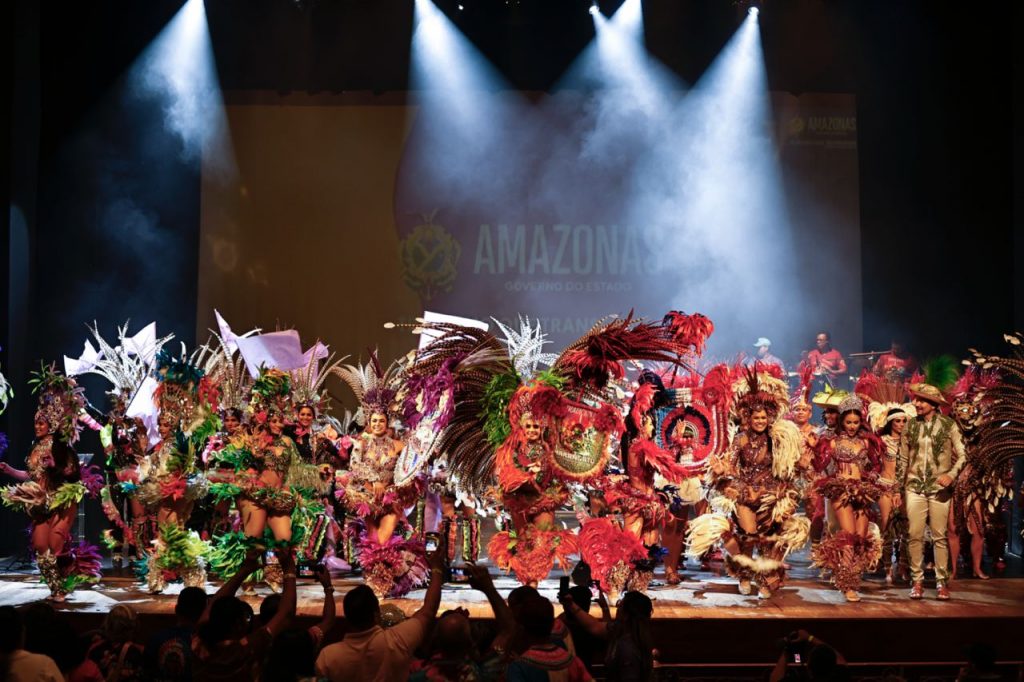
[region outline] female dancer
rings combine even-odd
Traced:
[[[804,516],[795,513],[800,501],[802,438],[794,423],[780,418],[789,405],[788,389],[784,382],[772,376],[750,372],[734,384],[734,409],[741,427],[723,456],[712,456],[710,463],[711,489],[709,503],[714,512],[703,515],[692,521],[688,536],[687,554],[697,559],[720,541],[725,551],[725,566],[730,575],[739,579],[739,594],[750,594],[756,582],[759,598],[769,598],[783,585],[785,578],[784,558],[789,552],[802,546],[807,540],[810,523]]]
[[[835,515],[839,530],[821,542],[813,556],[814,563],[831,571],[833,582],[844,594],[848,602],[860,601],[858,590],[862,574],[876,565],[881,555],[881,538],[878,526],[869,522],[868,511],[877,502],[883,491],[876,482],[879,469],[878,463],[883,447],[881,441],[868,430],[861,400],[855,396],[849,396],[838,406],[839,416],[836,436],[822,438],[818,445],[815,469],[822,475],[815,483],[816,491],[827,499]]]
[[[397,408],[396,399],[400,373],[397,364],[384,373],[374,357],[368,367],[345,365],[334,370],[353,390],[361,404],[361,413],[366,420],[363,432],[353,441],[348,471],[337,470],[335,495],[356,519],[352,532],[362,525],[356,552],[367,583],[379,597],[403,595],[426,578],[425,554],[422,543],[417,540],[405,540],[401,533],[408,525],[405,516],[405,509],[415,503],[421,492],[415,483],[396,487],[394,473],[398,459],[404,448],[404,443],[391,435],[391,419]]]
[[[98,581],[100,574],[99,554],[94,546],[80,544],[72,546],[71,535],[79,504],[87,492],[77,456],[71,445],[78,437],[78,413],[84,406],[82,391],[73,380],[57,373],[51,366],[42,370],[34,379],[35,387],[40,394],[39,405],[34,424],[35,439],[24,470],[17,469],[4,462],[0,462],[0,471],[22,483],[4,489],[2,496],[3,504],[27,512],[32,520],[31,543],[42,579],[49,587],[53,601],[61,601],[80,585]]]
[[[868,409],[868,415],[872,426],[884,445],[877,482],[882,489],[878,499],[880,531],[883,539],[882,558],[885,563],[886,581],[889,585],[894,583],[893,555],[895,550],[895,563],[899,566],[901,576],[908,575],[909,567],[905,544],[902,540],[906,530],[906,520],[901,511],[902,501],[896,471],[900,439],[909,419],[917,415],[912,404],[883,403],[873,402]]]

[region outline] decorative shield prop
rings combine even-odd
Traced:
[[[692,389],[669,389],[671,403],[655,411],[655,429],[654,440],[658,446],[675,454],[677,462],[686,467],[690,474],[695,476],[701,473],[708,456],[724,447],[726,440],[724,426],[717,417],[717,410],[703,403]]]
[[[402,487],[414,479],[428,464],[433,443],[436,435],[429,425],[420,424],[407,438],[405,445],[396,462],[394,473],[394,484],[398,487]]]
[[[608,460],[607,435],[598,431],[592,424],[593,410],[583,405],[570,407],[569,415],[557,423],[558,438],[551,454],[553,467],[560,477],[580,481],[588,480],[602,473]]]

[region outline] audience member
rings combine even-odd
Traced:
[[[497,591],[486,568],[467,561],[466,566],[470,586],[485,594],[494,614],[497,632],[485,648],[481,648],[474,635],[467,610],[461,608],[444,612],[435,625],[430,649],[426,659],[418,665],[409,679],[415,682],[424,682],[438,680],[478,680],[482,682],[500,679],[508,643],[515,630],[515,621],[510,609]]]
[[[372,590],[366,585],[359,585],[344,596],[343,607],[348,631],[343,641],[324,647],[316,661],[316,672],[334,682],[375,682],[404,681],[409,677],[412,655],[425,638],[427,629],[436,616],[439,607],[443,578],[444,550],[429,552],[427,558],[430,569],[430,583],[422,606],[411,618],[385,630],[380,625],[380,604]]]
[[[791,633],[782,643],[780,655],[769,677],[769,682],[778,682],[791,679],[806,679],[842,682],[849,679],[845,658],[834,648],[815,636],[810,635],[806,630],[801,629]],[[791,666],[795,662],[797,666]]]
[[[159,682],[180,682],[192,679],[191,666],[192,657],[191,642],[200,619],[207,605],[207,595],[200,587],[184,587],[178,595],[175,609],[176,625],[158,632],[147,643],[143,654],[144,668],[149,679]]]
[[[563,623],[569,632],[574,652],[582,661],[593,674],[593,665],[603,658],[604,642],[603,638],[595,637],[582,626],[579,621],[563,610],[562,614],[556,619],[556,632],[559,623]],[[569,589],[569,596],[576,605],[584,612],[589,613],[592,602],[592,596],[590,588],[583,585],[575,585]],[[605,619],[610,620],[607,603],[604,598],[603,592],[599,591],[598,601],[601,606]]]
[[[331,574],[325,566],[319,565],[313,570],[324,591],[324,599],[321,621],[307,629],[291,629],[281,633],[274,638],[263,673],[263,679],[269,681],[315,679],[315,663],[325,637],[334,627],[336,619],[336,608]],[[279,595],[271,595],[261,604],[259,620],[262,624],[268,622],[275,616],[281,600],[275,598]]]
[[[251,552],[236,575],[224,584],[212,598],[201,619],[192,642],[194,680],[224,682],[232,680],[248,682],[259,678],[259,667],[269,649],[275,635],[283,631],[296,612],[296,569],[294,557],[288,552],[282,552],[278,557],[284,576],[284,585],[280,607],[268,623],[250,632],[251,608],[235,595],[244,580],[258,567],[256,553]]]
[[[1003,679],[996,665],[997,658],[995,649],[987,644],[976,642],[965,647],[965,655],[968,663],[960,670],[956,682],[979,682]]]
[[[608,641],[605,660],[607,680],[616,681],[639,681],[652,679],[653,673],[653,648],[650,630],[650,621],[653,611],[651,599],[641,592],[630,591],[625,594],[619,604],[615,620],[605,621],[596,619],[578,606],[569,594],[562,597],[562,606],[571,618],[576,619],[583,630],[593,637]]]
[[[129,605],[117,604],[110,610],[104,620],[102,631],[93,640],[88,651],[88,658],[96,664],[105,680],[116,680],[120,682],[133,682],[143,679],[143,648],[132,640],[137,632],[138,616]]]
[[[0,611],[0,679],[10,682],[63,682],[64,678],[53,659],[46,655],[30,652],[24,649],[25,637],[25,628],[20,614],[11,606],[1,606]]]
[[[561,645],[553,642],[551,636],[555,621],[553,607],[549,601],[539,596],[527,598],[517,609],[517,620],[524,634],[527,647],[516,659],[509,663],[505,671],[506,682],[539,682],[548,680],[562,682],[585,682],[593,679],[580,659]],[[572,600],[566,595],[566,601]]]
[[[52,659],[68,682],[103,682],[103,677],[96,664],[87,657],[88,641],[77,633],[66,616],[57,612],[49,602],[37,602],[29,606],[23,613],[25,628],[25,649],[33,653],[46,655]]]

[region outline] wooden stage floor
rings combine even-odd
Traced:
[[[927,583],[925,600],[909,601],[906,586],[887,587],[881,580],[865,582],[860,603],[846,603],[842,595],[825,583],[807,576],[793,580],[769,601],[739,595],[734,580],[713,573],[688,571],[679,587],[652,587],[648,593],[654,602],[654,636],[667,661],[696,663],[715,662],[770,662],[777,653],[774,642],[796,628],[803,628],[840,647],[851,661],[960,661],[965,644],[982,639],[996,646],[1002,658],[1024,656],[1024,578],[961,579],[952,583],[953,599],[947,603],[935,600],[933,585]],[[99,586],[73,593],[59,608],[87,628],[98,626],[104,614],[116,603],[129,604],[139,613],[146,631],[169,625],[180,586],[172,585],[161,595],[150,595],[128,576],[107,575]],[[21,605],[44,599],[48,592],[34,574],[0,574],[0,605]],[[492,612],[481,594],[464,585],[446,585],[440,609],[466,608],[475,619],[491,619]],[[299,579],[298,614],[302,622],[318,621],[323,601],[323,591],[309,579]],[[420,607],[423,590],[390,601],[408,614]],[[340,602],[346,591],[361,582],[360,578],[336,578],[339,619],[343,616]],[[555,576],[541,583],[540,591],[554,601],[559,582]],[[255,593],[239,595],[256,608],[269,590],[260,587]],[[496,576],[495,583],[504,595],[518,584],[507,576]]]

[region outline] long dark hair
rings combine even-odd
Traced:
[[[653,669],[653,641],[650,630],[650,622],[653,611],[653,605],[651,599],[641,592],[629,591],[623,597],[618,606],[618,618],[610,625],[610,645],[608,651],[608,663],[614,663],[613,655],[619,640],[630,638],[640,658],[643,672],[640,679],[650,679]]]
[[[909,417],[904,409],[898,407],[889,409],[886,416],[887,420],[885,424],[879,432],[879,435],[891,435],[893,419],[892,420],[893,415],[902,415],[906,418]]]
[[[50,488],[54,489],[67,482],[76,483],[82,478],[77,454],[72,447],[59,438],[58,434],[53,434],[51,452],[54,463],[53,467],[46,470],[45,477]],[[70,466],[71,471],[68,475],[64,473]]]

